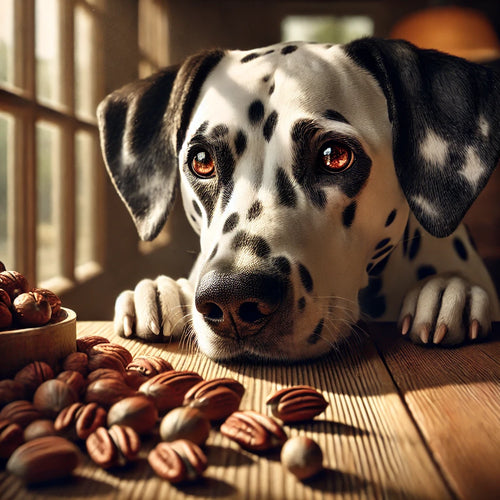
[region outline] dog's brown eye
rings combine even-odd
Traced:
[[[201,150],[194,155],[191,161],[191,168],[193,172],[197,175],[201,177],[212,177],[215,173],[215,163],[211,155],[205,150]]]
[[[350,149],[340,144],[331,142],[324,145],[320,153],[320,159],[319,157],[320,166],[325,170],[332,173],[344,171],[350,167],[353,161],[354,155]]]

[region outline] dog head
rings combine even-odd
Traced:
[[[194,272],[195,298],[192,320],[199,346],[208,355],[218,359],[246,355],[277,359],[297,359],[320,355],[348,333],[359,316],[358,293],[368,282],[367,267],[375,266],[401,238],[410,209],[428,232],[439,237],[450,235],[486,183],[498,160],[500,151],[498,82],[488,69],[448,55],[416,48],[406,42],[365,39],[346,45],[282,44],[254,51],[210,51],[190,58],[179,68],[171,68],[112,93],[99,105],[98,116],[106,166],[143,239],[154,239],[165,222],[179,182],[187,217],[200,236],[201,254]]]

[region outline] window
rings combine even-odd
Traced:
[[[96,229],[102,199],[101,180],[102,165],[95,114],[98,98],[102,93],[102,63],[98,49],[101,33],[101,0],[0,0],[0,259],[9,268],[23,272],[30,282],[58,288],[58,283],[71,283],[85,275],[84,269],[95,268],[100,262],[100,231]]]
[[[282,23],[282,41],[288,41],[301,40],[313,42],[330,43],[347,43],[355,39],[367,36],[372,36],[374,32],[374,20],[367,16],[357,15],[346,15],[344,16],[289,16],[284,19]]]

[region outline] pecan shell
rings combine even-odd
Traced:
[[[0,419],[7,419],[20,425],[24,430],[32,421],[42,418],[42,413],[34,406],[32,402],[25,400],[17,400],[6,405],[0,412]]]
[[[14,380],[22,384],[25,388],[27,397],[31,398],[38,387],[41,383],[54,377],[54,372],[50,365],[43,361],[34,361],[25,366],[16,373]]]
[[[243,385],[234,379],[228,378],[218,378],[199,382],[188,391],[184,398],[183,405],[193,407],[199,409],[208,420],[214,421],[223,420],[238,409],[245,390]]]
[[[99,344],[105,343],[109,343],[109,341],[106,337],[95,335],[87,335],[77,338],[76,342],[77,346],[77,351],[82,353],[88,354],[93,347]]]
[[[267,398],[266,403],[271,409],[272,414],[286,423],[310,420],[324,411],[329,404],[325,399],[322,394],[312,387],[305,385],[299,385],[279,390]]]
[[[19,424],[14,423],[7,419],[2,419],[0,422],[0,459],[7,459],[24,441],[23,434],[23,430]]]
[[[243,448],[249,451],[258,452],[263,452],[281,447],[287,439],[287,435],[281,426],[272,418],[252,410],[247,410],[243,411],[236,411],[226,419],[220,428],[220,432],[236,442]]]

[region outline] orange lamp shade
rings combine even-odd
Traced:
[[[401,20],[393,27],[389,38],[406,40],[421,48],[435,49],[478,62],[485,62],[500,58],[500,41],[492,25],[486,16],[474,9],[449,6],[451,7],[436,7],[414,12]]]

